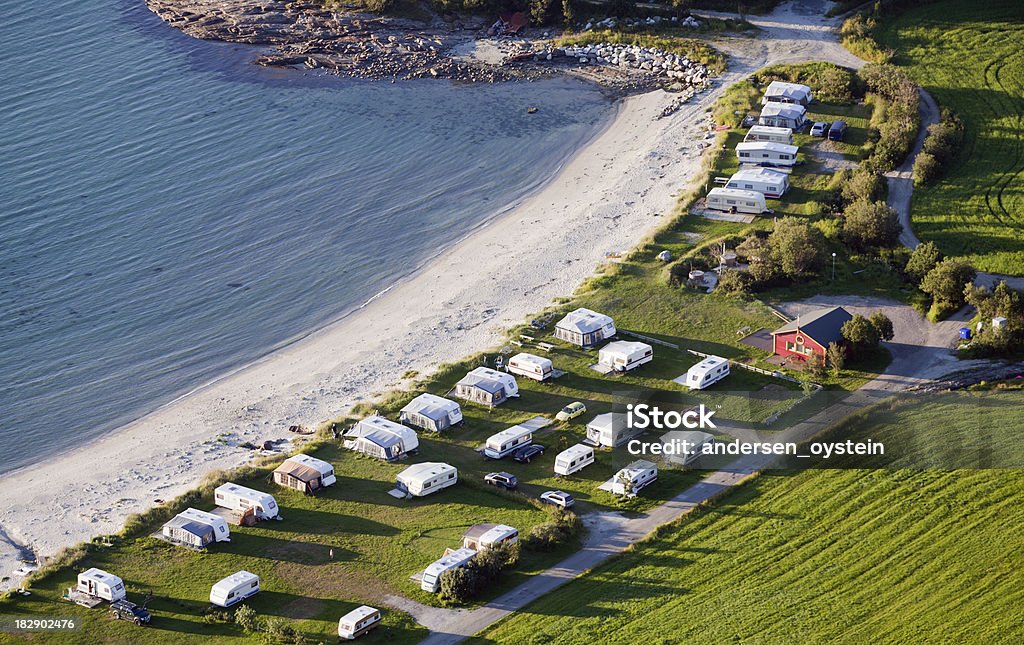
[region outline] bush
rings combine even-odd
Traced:
[[[878,247],[890,247],[897,243],[901,227],[897,212],[881,201],[871,202],[861,200],[854,203],[845,210],[843,224],[843,238],[846,243],[855,249],[862,250]]]
[[[927,135],[923,143],[922,151],[915,161],[913,172],[915,186],[927,185],[933,183],[941,177],[950,163],[954,160],[962,144],[964,133],[964,127],[962,121],[950,111],[944,109],[940,121],[929,126]]]
[[[919,124],[919,97],[916,85],[905,71],[892,65],[870,63],[862,68],[859,72],[860,77],[869,91],[876,93],[885,101],[884,110],[873,116],[872,122],[877,124],[878,138],[874,151],[867,165],[878,170],[890,170],[898,166],[909,152],[917,135]]]
[[[479,585],[477,572],[467,566],[449,570],[442,573],[439,579],[440,587],[440,597],[443,602],[464,603],[473,597]]]
[[[851,173],[846,181],[842,183],[840,191],[843,201],[848,204],[861,200],[876,201],[882,198],[885,188],[885,181],[881,173],[866,167],[859,167]]]
[[[942,175],[942,166],[932,154],[923,151],[916,156],[913,168],[913,181],[916,188],[925,185],[933,183]]]
[[[582,523],[577,515],[570,511],[555,509],[552,514],[553,520],[549,522],[533,527],[530,533],[523,541],[523,548],[533,551],[552,551],[563,545],[568,544],[579,532],[582,527]]]
[[[730,294],[738,294],[742,295],[750,292],[751,278],[747,272],[735,270],[723,269],[720,273],[718,283],[716,289],[723,293]]]
[[[259,631],[259,626],[258,617],[256,611],[247,605],[242,605],[235,611],[234,618],[235,623],[244,631],[248,633],[253,633]]]
[[[953,258],[946,258],[937,264],[932,270],[927,273],[920,286],[921,290],[932,296],[933,301],[934,315],[940,316],[944,313],[958,309],[965,303],[964,289],[967,284],[972,283],[976,276],[976,271],[965,261]]]
[[[925,242],[920,244],[915,248],[908,261],[905,268],[905,272],[909,280],[915,285],[919,285],[927,274],[937,265],[942,258],[941,253],[933,242]]]
[[[771,255],[784,275],[790,278],[796,278],[816,272],[822,265],[823,257],[824,237],[821,232],[805,221],[792,217],[786,217],[777,221],[768,241],[768,248]]]

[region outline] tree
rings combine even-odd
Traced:
[[[942,172],[942,167],[940,163],[931,153],[921,151],[916,157],[912,169],[914,187],[921,187],[932,183],[938,179]]]
[[[834,377],[839,377],[845,365],[846,355],[846,349],[840,344],[832,341],[829,345],[826,351],[826,358]]]
[[[566,29],[571,29],[575,22],[575,0],[562,0],[562,10],[563,22]]]
[[[876,171],[865,168],[859,168],[851,174],[848,180],[842,183],[841,193],[843,199],[847,204],[862,200],[871,201],[878,200],[882,195],[884,181],[881,174]]]
[[[844,240],[851,246],[860,250],[876,247],[887,247],[892,246],[897,242],[901,227],[897,212],[882,201],[869,202],[863,200],[852,203],[844,212],[843,235]]]
[[[934,305],[941,310],[955,310],[964,304],[964,290],[966,285],[974,280],[977,272],[965,261],[954,258],[946,258],[940,262],[926,275],[921,284],[921,290],[932,296]]]
[[[859,314],[855,314],[852,319],[848,321],[842,326],[841,331],[842,337],[855,347],[862,348],[877,346],[880,340],[878,331],[869,319]]]
[[[894,336],[894,330],[892,321],[884,314],[879,310],[869,316],[869,321],[874,328],[880,340],[891,341]]]
[[[824,237],[821,231],[806,222],[793,217],[787,217],[776,221],[774,229],[768,239],[769,253],[771,259],[775,260],[783,273],[792,279],[816,271],[821,267],[823,259]]]
[[[913,283],[919,285],[924,278],[939,262],[942,258],[942,255],[934,243],[930,242],[925,242],[920,244],[916,247],[907,263],[905,270],[907,275]]]

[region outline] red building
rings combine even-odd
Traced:
[[[852,319],[852,315],[840,306],[817,310],[799,317],[795,320],[772,332],[773,340],[774,354],[801,361],[814,360],[823,365],[825,364],[827,347],[834,342],[841,344],[845,343],[841,331],[843,324]]]

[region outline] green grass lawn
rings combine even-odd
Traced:
[[[1024,83],[1024,13],[1016,0],[994,0],[980,3],[967,0],[945,0],[905,12],[881,22],[876,35],[881,44],[898,52],[893,62],[906,66],[915,79],[934,96],[941,106],[949,107],[963,119],[966,129],[963,149],[943,179],[933,187],[915,189],[912,211],[914,230],[922,240],[935,242],[945,254],[965,257],[980,269],[1016,275],[1024,274]]]
[[[1018,470],[850,470],[776,471],[764,474],[706,511],[659,530],[651,540],[535,602],[474,640],[479,643],[592,643],[596,636],[604,643],[667,642],[1020,642],[1024,637],[1019,608],[1024,601],[1024,479]],[[985,423],[1008,425],[1020,433],[1019,391],[993,393],[985,402],[960,393],[894,407],[858,423],[850,436],[883,440],[896,433],[943,432],[952,440],[958,431],[977,429],[980,406],[986,409]]]

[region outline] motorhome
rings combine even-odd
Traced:
[[[787,173],[762,167],[742,168],[729,179],[726,188],[755,191],[761,193],[767,198],[780,198],[789,188],[789,177]]]
[[[600,349],[598,363],[610,367],[617,372],[626,372],[653,361],[653,349],[651,345],[642,342],[622,341],[616,341],[607,344]]]
[[[728,360],[724,358],[716,356],[708,356],[693,366],[687,371],[685,383],[692,391],[694,389],[699,390],[708,387],[728,376],[730,372],[730,365]]]
[[[235,511],[244,511],[252,509],[256,519],[266,520],[279,518],[279,508],[274,498],[269,494],[258,491],[229,482],[217,487],[214,492],[214,499],[217,506]]]
[[[380,610],[369,606],[363,605],[346,614],[339,619],[338,630],[339,639],[353,640],[365,634],[379,625],[382,619]]]
[[[465,566],[478,554],[474,549],[460,548],[450,552],[438,560],[429,565],[423,573],[421,579],[421,589],[428,592],[435,593],[440,590],[440,577],[444,572]]]
[[[793,132],[790,128],[769,126],[755,125],[750,128],[744,138],[744,142],[754,142],[763,141],[779,143],[791,145],[793,141]]]
[[[556,475],[567,476],[571,475],[581,470],[595,461],[594,450],[591,446],[580,444],[575,444],[556,455],[554,465],[554,472]]]
[[[419,446],[418,437],[415,431],[399,423],[387,419],[378,415],[373,415],[359,421],[346,432],[344,446],[352,450],[380,459],[388,461],[395,461],[418,451]]]
[[[740,164],[753,164],[765,166],[792,167],[797,163],[798,146],[776,143],[759,141],[761,142],[738,143],[736,148],[737,156]]]
[[[805,106],[812,102],[813,98],[812,92],[809,86],[802,84],[774,80],[769,84],[764,93],[762,100],[762,105],[771,102],[797,104]]]
[[[706,198],[706,207],[710,210],[757,215],[768,212],[764,194],[755,191],[726,188],[715,188],[710,190]]]
[[[510,374],[484,367],[478,367],[470,372],[457,383],[453,395],[463,399],[489,406],[497,406],[510,398],[519,397],[519,389],[515,377]]]
[[[656,464],[646,460],[637,460],[618,471],[612,479],[600,488],[621,496],[634,496],[643,488],[657,480],[658,472]]]
[[[470,526],[463,536],[463,547],[480,552],[504,544],[512,544],[517,542],[519,538],[519,531],[513,527],[501,524],[484,523]]]
[[[582,347],[591,347],[615,336],[617,332],[612,317],[584,308],[579,308],[569,313],[555,325],[554,337],[569,343]]]
[[[622,445],[631,438],[641,433],[642,429],[631,428],[628,423],[627,415],[623,413],[604,413],[597,416],[587,424],[587,442],[600,447],[616,447]]]
[[[126,598],[126,593],[122,578],[97,568],[91,568],[77,575],[77,582],[76,591],[100,599],[113,602]]]
[[[457,483],[458,479],[458,471],[455,467],[446,463],[436,462],[425,462],[410,466],[396,475],[396,488],[407,495],[417,497],[421,497],[444,489]]]
[[[501,459],[513,453],[518,448],[532,442],[533,430],[527,427],[516,425],[501,431],[488,438],[483,452],[486,457],[493,459]]]
[[[788,128],[792,130],[799,130],[806,122],[806,110],[803,105],[779,102],[769,102],[764,104],[758,119],[758,125]]]
[[[550,359],[527,353],[519,353],[511,358],[508,363],[507,371],[510,373],[532,379],[538,381],[544,381],[552,377],[553,371],[553,364]]]
[[[333,484],[337,482],[333,466],[327,462],[305,454],[298,454],[290,457],[273,471],[274,481],[278,484],[310,495],[319,489]]]
[[[243,569],[217,582],[211,589],[209,599],[211,604],[226,608],[230,607],[254,595],[260,591],[260,577]]]
[[[463,422],[463,416],[460,405],[456,402],[442,397],[427,393],[422,393],[400,410],[400,423],[434,432],[441,432]]]

